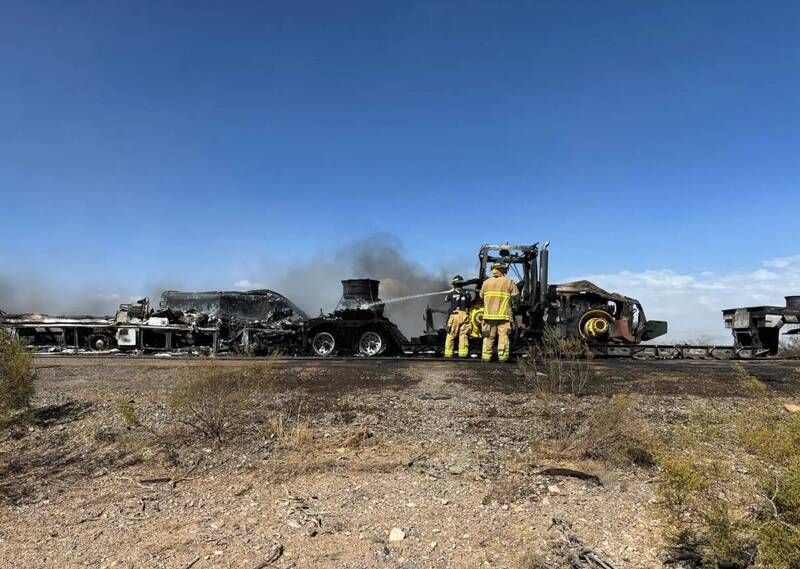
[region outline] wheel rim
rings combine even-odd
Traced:
[[[336,345],[334,336],[327,332],[320,332],[313,337],[312,348],[316,354],[322,356],[327,356],[332,354]]]
[[[94,338],[92,342],[91,347],[94,351],[106,351],[109,347],[109,341],[105,338],[101,336],[97,336],[99,337]]]
[[[381,352],[383,348],[383,341],[381,335],[373,331],[369,331],[362,334],[359,343],[359,350],[363,355],[370,356],[374,356]]]

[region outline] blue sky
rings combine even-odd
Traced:
[[[127,291],[177,279],[187,288],[228,287],[243,279],[255,280],[297,261],[326,257],[347,243],[379,232],[395,236],[409,258],[434,267],[470,267],[479,242],[552,240],[554,277],[643,273],[742,275],[764,268],[765,261],[796,256],[800,197],[800,4],[796,2],[461,2],[3,2],[0,23],[0,183],[4,224],[0,253],[3,275],[35,274],[77,289],[92,281]]]

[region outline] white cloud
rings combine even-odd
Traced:
[[[800,266],[800,255],[793,255],[795,256],[782,257],[774,258],[770,260],[764,262],[763,265],[767,267],[779,269],[783,269]]]
[[[259,282],[255,282],[248,279],[243,279],[238,281],[233,285],[237,288],[253,290],[258,289],[267,288],[266,284]]]
[[[647,318],[669,320],[669,335],[659,340],[667,342],[688,340],[703,337],[722,344],[731,344],[730,332],[723,327],[721,313],[722,309],[756,305],[785,305],[784,295],[800,294],[800,255],[765,260],[752,271],[724,273],[705,271],[694,274],[681,274],[667,269],[649,270],[640,272],[624,271],[613,273],[580,276],[606,289],[641,299]]]

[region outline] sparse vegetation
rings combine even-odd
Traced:
[[[225,514],[226,531],[198,532],[199,539],[219,539],[234,524],[250,527],[254,517],[264,532],[249,532],[243,540],[279,534],[286,549],[299,553],[311,543],[296,498],[302,497],[308,512],[321,513],[326,541],[314,552],[340,551],[366,525],[383,541],[390,527],[412,517],[412,540],[388,548],[438,541],[437,547],[425,547],[432,566],[570,567],[574,552],[550,521],[562,515],[586,545],[617,567],[655,567],[676,548],[697,561],[672,564],[675,569],[797,569],[800,514],[800,417],[790,411],[800,395],[793,362],[745,363],[746,370],[772,380],[763,396],[753,397],[733,364],[619,366],[606,361],[591,370],[600,373],[589,394],[554,393],[535,398],[533,385],[480,366],[461,366],[457,374],[431,366],[363,368],[302,361],[277,365],[227,361],[72,360],[59,357],[41,368],[37,396],[29,421],[4,433],[0,493],[8,503],[37,503],[36,508],[19,508],[20,537],[35,527],[46,539],[52,520],[67,520],[84,550],[95,547],[95,562],[119,545],[118,560],[140,550],[143,535],[115,532],[121,526],[146,532],[146,518],[164,528],[195,524],[206,529],[217,511]],[[387,564],[382,543],[358,539],[358,548],[337,561],[353,565]],[[465,534],[463,519],[470,519],[470,538],[488,544],[472,556],[449,550],[433,527],[456,537]],[[224,551],[233,565],[256,566],[259,560],[239,556],[255,542],[236,541]],[[194,541],[185,550],[188,565],[196,555],[212,555],[218,546],[211,541],[197,554]],[[180,547],[185,534],[163,531],[158,545]],[[218,431],[186,423],[201,417],[222,418]],[[68,561],[73,550],[66,542],[55,554]],[[651,538],[655,527],[667,529],[664,542]],[[22,564],[34,565],[38,551],[29,549]],[[567,474],[566,469],[600,480]],[[148,565],[144,554],[134,561]]]
[[[735,514],[724,497],[722,488],[725,477],[716,461],[704,461],[691,452],[677,453],[673,451],[664,453],[658,459],[663,472],[656,491],[660,498],[660,506],[667,522],[665,528],[667,540],[677,550],[689,550],[700,556],[703,567],[748,567],[753,558],[753,539],[743,515]]]
[[[533,384],[537,393],[542,396],[567,393],[575,395],[583,394],[591,374],[588,361],[592,356],[584,340],[580,338],[574,338],[564,339],[559,337],[556,330],[550,326],[544,330],[541,342],[532,346],[529,351],[526,358],[522,359],[519,365],[525,380]]]
[[[703,567],[754,567],[790,569],[800,568],[800,416],[787,417],[766,411],[749,417],[739,427],[738,441],[753,455],[754,465],[743,471],[751,475],[736,484],[722,462],[724,457],[705,455],[696,448],[684,447],[682,452],[662,450],[658,461],[664,472],[658,486],[661,507],[665,516],[668,541],[676,548],[696,552],[703,559]]]
[[[33,357],[31,353],[27,351],[20,341],[5,330],[0,330],[0,415],[6,416],[14,412],[28,408],[34,393],[34,380]]]

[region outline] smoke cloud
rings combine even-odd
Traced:
[[[448,288],[451,275],[445,266],[430,270],[407,258],[403,253],[401,244],[397,240],[387,236],[376,236],[355,241],[342,247],[332,255],[318,255],[306,264],[295,267],[274,279],[262,278],[236,283],[241,288],[255,288],[247,285],[264,285],[286,295],[311,316],[317,315],[319,311],[330,312],[335,308],[342,294],[341,280],[353,278],[368,278],[380,280],[380,296],[383,300],[421,293],[441,291]],[[444,309],[444,295],[440,295],[388,304],[384,313],[407,335],[419,335],[424,329],[424,311],[427,306],[437,309]]]
[[[60,314],[103,315],[111,313],[118,303],[127,301],[118,292],[89,292],[66,288],[57,288],[39,274],[15,274],[13,275],[0,275],[0,309],[10,313],[29,312],[47,312],[53,314]]]
[[[166,282],[147,284],[138,290],[132,290],[111,282],[64,286],[37,273],[16,273],[12,275],[0,275],[0,310],[10,313],[45,313],[53,315],[84,315],[99,316],[114,315],[120,303],[130,303],[146,296],[157,302],[161,291],[168,288],[179,288],[173,281],[172,286],[166,286]]]

